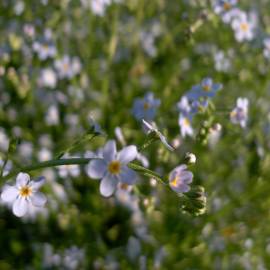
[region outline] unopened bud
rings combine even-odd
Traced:
[[[196,162],[196,158],[195,154],[188,152],[187,152],[185,156],[185,161],[188,165],[193,164],[197,163]]]

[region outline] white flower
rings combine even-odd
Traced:
[[[58,124],[60,120],[59,117],[60,119],[58,108],[56,105],[51,105],[48,109],[47,114],[46,112],[45,120],[46,122],[49,126],[58,125]]]
[[[60,177],[62,178],[66,178],[70,176],[71,177],[78,177],[80,174],[80,169],[79,165],[75,164],[72,164],[68,165],[63,165],[58,167],[58,172]],[[63,156],[62,159],[67,159],[72,157],[67,154]],[[74,158],[76,158],[76,156],[71,156]]]
[[[30,176],[26,173],[18,173],[16,180],[16,185],[14,186],[6,185],[3,189],[1,195],[1,199],[5,202],[9,203],[13,203],[13,207],[12,209],[15,216],[21,217],[25,215],[29,210],[32,205],[39,207],[43,207],[47,200],[44,194],[38,191],[40,187],[44,184],[45,178],[41,177],[36,181],[30,181]]]
[[[53,69],[49,68],[46,68],[41,71],[40,78],[39,83],[40,81],[41,86],[52,88],[55,88],[57,82],[57,78],[55,73]]]
[[[56,49],[54,45],[51,41],[41,42],[36,41],[33,45],[33,50],[37,53],[40,60],[45,60],[49,58],[53,58],[56,54]]]
[[[153,132],[155,132],[157,136],[158,136],[160,140],[167,149],[171,151],[174,151],[174,148],[168,143],[166,138],[154,125],[153,123],[152,125],[143,119],[143,123],[147,129],[148,131],[148,133]]]
[[[91,7],[92,11],[95,15],[102,16],[104,15],[106,7],[111,4],[111,0],[91,0]]]
[[[116,149],[116,144],[114,140],[109,140],[106,144],[103,149],[103,158],[101,159],[91,160],[88,166],[88,174],[91,178],[96,179],[102,179],[100,186],[100,192],[103,196],[108,197],[112,195],[116,189],[119,182],[130,185],[134,184],[137,179],[137,174],[131,169],[127,166],[129,162],[133,161],[137,155],[137,149],[135,145],[128,146],[124,148],[118,153]]]
[[[265,58],[270,59],[270,37],[268,37],[263,40],[264,48],[263,53],[265,57]]]
[[[235,37],[238,42],[243,42],[241,41],[247,40],[249,41],[253,39],[255,34],[254,32],[255,24],[255,23],[252,19],[248,20],[247,15],[248,14],[242,14],[244,15],[240,16],[232,21],[232,27],[235,32]]]
[[[183,138],[187,135],[189,136],[193,136],[193,129],[191,125],[191,118],[187,116],[185,116],[182,114],[179,115],[179,120],[178,122],[180,127],[181,135]]]
[[[247,98],[238,98],[237,101],[236,107],[234,108],[230,114],[230,118],[232,123],[235,124],[240,124],[241,128],[245,128],[247,123],[248,117],[248,108],[249,102]]]
[[[55,61],[55,67],[58,72],[59,78],[64,79],[62,78],[67,78],[69,79],[80,73],[81,69],[81,63],[78,57],[75,57],[71,58],[67,55],[64,55],[64,57]]]

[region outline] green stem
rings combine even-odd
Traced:
[[[55,159],[38,163],[27,166],[25,166],[13,171],[4,177],[1,177],[3,181],[7,180],[15,176],[20,172],[29,172],[44,168],[60,166],[67,165],[85,165],[89,163],[89,161],[93,159],[94,158],[69,158],[67,159]],[[128,166],[132,169],[146,176],[152,177],[154,178],[165,185],[167,185],[166,184],[158,174],[137,164],[133,163],[129,163]]]

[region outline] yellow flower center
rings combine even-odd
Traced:
[[[66,73],[69,69],[69,64],[68,63],[64,63],[63,65],[63,69]]]
[[[119,174],[121,170],[121,166],[120,162],[116,160],[117,161],[113,161],[108,165],[108,169],[111,174]]]
[[[249,27],[247,23],[241,23],[240,28],[242,31],[246,32],[247,31]]]
[[[24,186],[20,188],[19,194],[23,197],[27,197],[31,195],[32,193],[32,188],[28,186]]]
[[[150,107],[149,103],[147,102],[145,102],[143,106],[144,110],[148,110]]]
[[[190,122],[188,118],[184,118],[183,121],[183,126],[189,126],[190,124]]]
[[[231,5],[229,3],[225,2],[223,5],[224,10],[228,11],[229,10],[231,9]]]
[[[172,185],[170,186],[177,187],[178,177],[175,177],[171,182],[170,184]]]
[[[49,50],[49,46],[47,44],[43,44],[43,48],[46,52],[47,51]]]
[[[208,92],[208,90],[209,92],[211,88],[210,85],[203,85],[202,87],[204,91]]]

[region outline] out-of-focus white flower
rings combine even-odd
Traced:
[[[43,147],[38,153],[38,160],[41,162],[49,160],[52,158],[52,152],[47,148]]]
[[[270,59],[270,37],[268,37],[264,39],[263,42],[264,45],[263,54],[265,57],[265,58]]]
[[[179,117],[179,121],[178,121],[180,128],[181,135],[183,138],[187,136],[185,135],[192,136],[193,136],[193,132],[194,132],[192,127],[191,124],[191,118],[187,116],[185,116],[182,114],[180,114]]]
[[[8,136],[6,134],[3,128],[0,128],[0,148],[2,151],[6,151],[8,150],[9,142]]]
[[[23,30],[26,35],[32,38],[34,37],[35,33],[35,29],[34,25],[30,24],[26,24],[23,26]]]
[[[230,114],[230,118],[232,123],[235,124],[240,124],[241,128],[245,128],[247,123],[248,117],[248,108],[249,102],[247,98],[240,98],[240,96],[237,100],[237,102],[236,106],[232,111]]]
[[[63,265],[64,269],[70,270],[74,270],[79,269],[80,263],[81,265],[83,261],[85,256],[85,252],[84,250],[79,248],[76,246],[72,246],[64,251],[63,258]]]
[[[52,105],[48,108],[45,118],[46,123],[50,126],[57,125],[59,124],[59,114],[58,107],[56,105]]]
[[[247,13],[246,15],[245,13],[240,16],[239,16],[232,21],[232,27],[235,33],[235,37],[238,42],[242,42],[245,40],[249,41],[253,39],[255,35],[255,28],[256,26],[255,21],[250,18],[248,19]]]
[[[215,69],[218,71],[226,72],[230,70],[231,66],[231,62],[229,58],[225,55],[224,51],[219,51],[214,54]]]
[[[95,15],[102,16],[105,14],[106,8],[106,7],[110,5],[112,1],[110,0],[90,0],[90,7],[92,11]],[[87,0],[82,0],[82,2],[87,2]]]
[[[8,185],[4,186],[3,190],[1,194],[1,199],[5,202],[14,204],[12,209],[15,216],[21,217],[25,215],[31,206],[31,204],[37,207],[43,207],[47,200],[44,194],[38,191],[40,187],[44,184],[46,178],[41,177],[36,181],[30,181],[30,176],[26,173],[18,173],[16,180],[16,185],[12,186]]]
[[[58,167],[58,172],[60,177],[64,178],[71,177],[78,177],[80,174],[80,169],[79,165],[75,164],[72,164],[68,165],[63,165]],[[70,158],[72,157],[66,154],[62,157],[63,159],[68,158]],[[74,159],[75,157],[76,156],[72,156]]]
[[[157,50],[154,43],[155,43],[155,38],[153,34],[149,32],[142,31],[140,34],[141,43],[144,51],[151,57],[155,57],[157,54]]]
[[[55,88],[57,81],[56,73],[55,73],[53,69],[49,68],[46,68],[41,71],[41,72],[39,81],[41,86],[45,87],[54,88]]]
[[[214,148],[214,147],[218,142],[220,138],[222,131],[222,126],[218,123],[216,124],[212,127],[209,130],[209,135],[208,139],[209,145],[210,147]]]
[[[4,176],[8,175],[11,170],[13,166],[13,165],[12,163],[9,159],[5,165],[4,171],[3,172],[3,176]],[[4,164],[4,160],[0,158],[0,168],[2,168]]]
[[[64,78],[70,79],[80,73],[81,69],[81,63],[78,57],[75,57],[71,58],[67,55],[64,55],[63,58],[59,59],[55,61],[55,67],[58,73],[59,78],[63,79]]]
[[[19,155],[25,159],[30,159],[32,157],[33,151],[33,144],[30,142],[25,141],[23,142],[18,145],[18,149]]]
[[[56,53],[56,48],[54,44],[50,41],[47,40],[43,42],[35,41],[33,44],[33,49],[37,54],[39,59],[42,60],[46,60],[46,59],[55,57]]]

